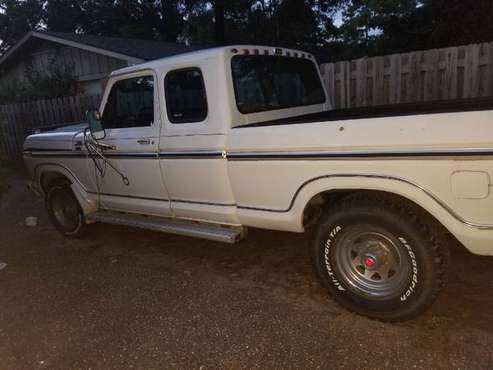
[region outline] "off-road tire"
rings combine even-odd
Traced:
[[[433,218],[412,205],[394,198],[362,193],[342,200],[328,209],[320,221],[313,235],[312,248],[312,260],[317,274],[322,284],[343,307],[362,315],[384,321],[401,321],[411,319],[428,309],[437,298],[445,283],[449,252],[443,244],[445,239],[441,237]],[[364,265],[359,267],[359,254],[352,260],[355,252],[350,251],[351,255],[346,259],[342,258],[348,249],[353,249],[350,238],[356,231],[365,230],[368,234],[354,234],[358,235],[384,235],[396,250],[393,255],[398,254],[405,273],[399,275],[400,283],[392,294],[380,296],[365,291],[366,285],[358,285],[358,272],[364,277],[372,272],[366,269],[376,261],[364,259]],[[358,241],[360,249],[364,249],[365,243]],[[394,277],[389,274],[386,278],[388,282]],[[378,278],[378,274],[370,278]]]
[[[50,186],[46,193],[45,202],[48,214],[52,223],[55,227],[63,236],[71,238],[79,238],[83,236],[86,228],[86,224],[84,214],[77,199],[72,190],[68,181],[64,180],[60,180]],[[62,221],[61,217],[67,218],[66,222]]]

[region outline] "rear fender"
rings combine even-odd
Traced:
[[[400,196],[416,204],[428,212],[464,245],[471,252],[484,255],[492,255],[491,240],[493,240],[493,224],[478,224],[465,219],[441,199],[438,194],[433,193],[424,187],[407,179],[383,175],[361,174],[336,174],[319,177],[305,182],[298,190],[294,196],[289,211],[281,218],[286,222],[285,226],[292,231],[303,231],[303,216],[306,206],[314,196],[329,191],[346,190],[371,190],[385,192]],[[295,224],[288,225],[291,220]]]
[[[302,226],[303,218],[303,213],[308,202],[316,195],[327,191],[342,190],[369,190],[385,192],[397,195],[405,198],[417,204],[427,211],[445,226],[452,228],[456,223],[469,224],[468,220],[465,220],[440,199],[439,197],[420,185],[404,178],[395,177],[384,175],[362,174],[334,174],[320,177],[307,181],[299,188],[292,201],[291,210],[295,216],[297,224]],[[475,225],[480,228],[482,225]]]

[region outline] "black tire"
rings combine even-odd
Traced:
[[[46,206],[51,222],[60,233],[66,237],[73,238],[78,238],[83,236],[85,231],[86,226],[84,214],[77,199],[72,191],[69,181],[61,180],[50,186],[46,194]]]
[[[419,213],[416,208],[406,203],[395,199],[366,194],[361,194],[344,199],[332,207],[321,220],[315,233],[312,248],[312,258],[318,276],[322,284],[342,306],[361,315],[384,321],[401,321],[413,318],[426,310],[434,302],[445,283],[448,258],[448,249],[443,246],[438,232],[434,231],[433,220],[427,215]]]

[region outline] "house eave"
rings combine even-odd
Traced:
[[[139,64],[146,61],[143,59],[99,48],[85,44],[69,40],[35,31],[32,31],[27,34],[16,44],[10,48],[0,60],[0,67],[13,55],[29,40],[33,37],[61,44],[68,46],[77,48],[85,50],[91,52],[126,61],[129,65],[134,64]]]

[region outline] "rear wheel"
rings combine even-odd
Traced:
[[[425,220],[420,219],[411,207],[388,199],[362,195],[343,200],[325,216],[317,229],[312,248],[314,265],[322,283],[340,304],[349,309],[363,315],[381,320],[394,321],[409,319],[421,313],[434,302],[443,286],[445,279],[445,271],[448,255],[439,239]]]
[[[73,192],[68,181],[60,181],[50,187],[46,196],[46,207],[51,220],[56,229],[65,236],[74,238],[82,236],[85,229],[85,220],[84,215],[78,201]]]

